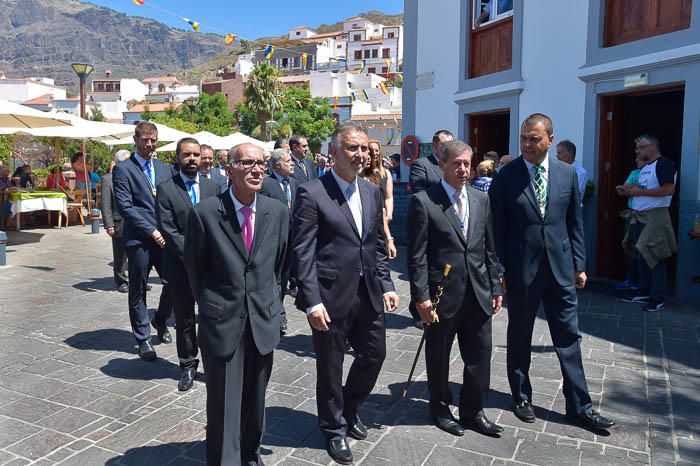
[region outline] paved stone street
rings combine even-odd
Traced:
[[[125,294],[117,293],[112,280],[110,242],[106,234],[90,235],[88,227],[76,226],[60,230],[45,228],[9,233],[8,266],[0,271],[0,465],[50,464],[87,465],[178,465],[203,464],[205,424],[205,391],[202,379],[185,395],[176,390],[179,371],[174,344],[156,346],[160,359],[153,364],[138,359],[129,326]],[[427,411],[424,363],[421,359],[409,398],[399,398],[420,338],[405,309],[409,298],[402,250],[393,275],[402,297],[402,313],[388,316],[387,357],[375,391],[360,412],[371,433],[366,441],[350,441],[357,464],[378,465],[564,464],[700,464],[700,312],[690,306],[671,305],[660,314],[644,314],[638,306],[622,303],[611,294],[609,284],[594,283],[580,295],[580,324],[583,335],[584,364],[595,405],[619,423],[606,437],[570,425],[565,421],[560,370],[544,319],[536,321],[532,370],[537,423],[524,425],[513,416],[505,368],[505,331],[508,313],[501,312],[494,321],[494,347],[488,415],[507,429],[499,440],[469,432],[457,439],[432,426]],[[267,399],[267,433],[263,449],[265,464],[301,465],[330,463],[315,420],[315,369],[310,333],[304,314],[294,310],[290,299],[286,298],[291,331],[278,348]],[[456,395],[462,367],[455,344],[452,355],[453,389]],[[154,307],[161,288],[153,278],[154,291],[149,298],[150,307]]]

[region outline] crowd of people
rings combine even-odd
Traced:
[[[316,360],[318,422],[332,459],[346,465],[354,460],[347,438],[364,439],[368,433],[357,411],[373,389],[386,356],[385,311],[394,312],[401,304],[391,279],[389,261],[398,256],[390,229],[393,216],[393,172],[385,166],[381,143],[369,139],[363,126],[351,122],[339,124],[331,139],[328,156],[310,158],[308,139],[299,134],[278,142],[271,154],[250,143],[217,152],[189,137],[177,142],[175,164],[168,165],[154,158],[158,136],[156,126],[142,121],[135,129],[135,153],[118,152],[111,173],[102,179],[104,225],[113,242],[116,283],[128,296],[129,318],[140,358],[150,362],[157,358],[151,339],[152,328],[162,344],[174,341],[166,322],[175,313],[175,338],[181,373],[177,389],[187,392],[193,385],[201,358],[206,375],[207,411],[206,455],[208,464],[260,464],[260,446],[264,431],[265,394],[273,363],[273,350],[287,330],[284,295],[293,295],[296,308],[308,316]],[[490,154],[477,167],[478,176],[474,181],[471,148],[444,129],[434,134],[431,156],[414,160],[409,175],[412,193],[409,210],[407,259],[411,289],[410,311],[426,333],[426,359],[430,414],[436,426],[452,435],[463,435],[466,429],[497,438],[503,429],[487,418],[483,408],[489,392],[492,316],[500,311],[505,295],[509,304],[507,369],[516,416],[524,422],[536,421],[529,375],[531,335],[537,310],[543,304],[563,373],[567,417],[588,429],[605,430],[615,423],[593,410],[583,370],[576,315],[577,289],[586,285],[579,177],[571,164],[576,150],[560,142],[569,157],[548,155],[554,139],[552,121],[544,115],[533,114],[521,124],[520,158]],[[449,353],[456,337],[465,366],[456,419],[450,410]],[[154,316],[150,318],[146,305],[149,273],[154,268],[164,284]],[[355,358],[344,377],[344,357],[350,347]],[[433,303],[438,285],[443,289],[439,307]],[[448,276],[442,272],[446,263],[453,266]]]

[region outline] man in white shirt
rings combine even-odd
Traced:
[[[586,188],[587,178],[587,172],[582,166],[575,164],[576,150],[575,144],[569,140],[561,140],[556,147],[556,153],[557,159],[563,162],[574,166],[576,170],[578,178],[579,196],[582,208]]]

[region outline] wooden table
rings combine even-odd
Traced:
[[[57,223],[59,230],[62,225],[62,214],[67,215],[67,195],[61,192],[49,191],[29,191],[25,192],[17,192],[9,194],[8,199],[12,204],[11,212],[16,217],[16,227],[19,232],[20,226],[21,213],[43,210],[49,211],[49,222],[50,220],[50,211],[59,211]]]

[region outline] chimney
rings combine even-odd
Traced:
[[[106,78],[110,78],[112,73],[112,71],[108,69],[109,70],[105,70],[105,72]]]

